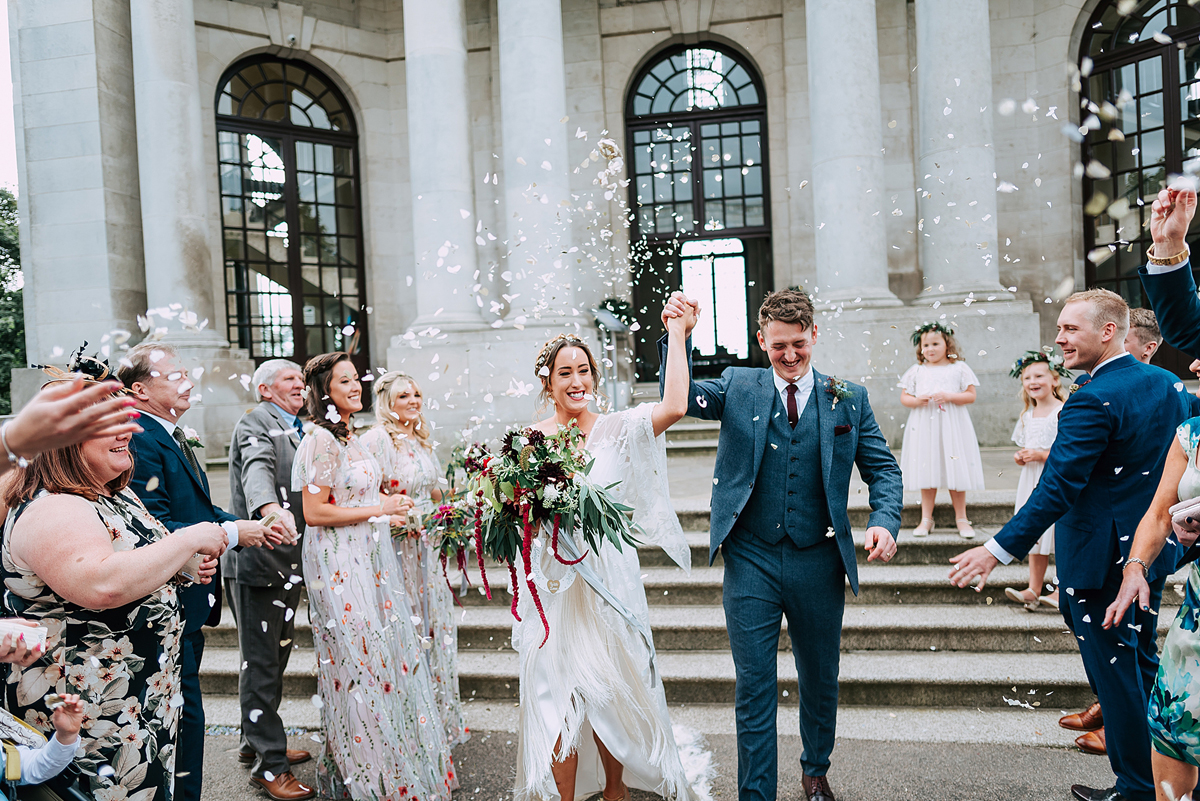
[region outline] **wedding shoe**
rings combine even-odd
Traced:
[[[1013,588],[1009,587],[1005,589],[1005,594],[1008,599],[1025,607],[1027,611],[1032,611],[1038,608],[1039,604],[1039,599],[1033,591],[1026,589],[1019,591]]]
[[[624,794],[622,797],[615,799],[610,799],[602,793],[601,795],[602,801],[631,801],[631,792],[630,788],[626,785],[624,790]]]
[[[1045,596],[1040,596],[1038,600],[1043,605],[1052,607],[1057,610],[1059,607],[1059,601],[1057,595],[1057,590],[1055,592]]]
[[[913,536],[922,537],[927,536],[932,528],[934,522],[932,518],[927,518],[923,517],[919,526],[913,530]]]
[[[961,537],[969,540],[975,538],[975,533],[968,519],[964,518],[956,519],[956,523]]]

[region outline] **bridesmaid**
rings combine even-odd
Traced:
[[[443,494],[439,486],[441,467],[434,451],[430,427],[423,414],[423,398],[420,388],[412,377],[399,372],[388,372],[374,383],[376,426],[362,436],[361,441],[376,459],[382,470],[384,491],[407,498],[422,515],[430,513]],[[414,616],[422,619],[423,655],[429,668],[448,744],[456,745],[468,740],[458,687],[457,656],[457,629],[453,596],[442,573],[436,552],[423,531],[416,531],[394,540]]]
[[[362,386],[350,357],[342,351],[312,357],[304,369],[307,414],[315,422],[300,444],[293,467],[293,490],[302,491],[305,528],[303,558],[318,665],[318,681],[326,746],[316,769],[320,798],[448,801],[457,781],[434,693],[420,668],[422,635],[411,622],[409,597],[390,540],[388,524],[402,524],[408,504],[398,495],[379,497],[382,475],[378,464],[350,428],[351,415],[361,410]]]

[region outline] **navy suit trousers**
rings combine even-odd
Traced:
[[[175,764],[175,801],[200,801],[203,775],[203,759],[205,739],[205,717],[201,693],[199,670],[205,642],[202,630],[182,634],[180,654],[182,695],[184,701],[178,731]]]
[[[845,572],[838,546],[833,538],[801,550],[788,537],[773,545],[737,527],[721,546],[724,568],[723,602],[736,673],[735,708],[737,731],[739,801],[777,801],[777,665],[782,618],[786,615],[799,681],[799,725],[803,748],[801,762],[805,775],[822,776],[828,771],[835,738],[841,630],[845,603]]]
[[[1124,619],[1107,631],[1101,627],[1107,608],[1115,600],[1122,582],[1121,571],[1114,567],[1109,573],[1102,588],[1094,590],[1075,590],[1072,596],[1062,587],[1060,606],[1077,638],[1083,662],[1103,709],[1107,752],[1119,792],[1131,801],[1154,801],[1155,793],[1151,765],[1151,748],[1147,715],[1149,699],[1156,678],[1159,662],[1156,643],[1157,623],[1165,577],[1151,582],[1149,611],[1132,606]]]

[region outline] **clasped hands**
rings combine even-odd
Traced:
[[[681,291],[675,291],[670,295],[665,304],[661,316],[661,321],[670,334],[673,326],[683,326],[682,332],[685,337],[690,335],[697,322],[701,309],[700,301],[689,298]]]

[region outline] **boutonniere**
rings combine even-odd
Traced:
[[[826,392],[831,395],[833,399],[831,408],[836,408],[837,402],[849,397],[853,394],[848,384],[843,380],[833,376],[829,376],[826,380]]]
[[[1091,382],[1092,378],[1090,378],[1081,383],[1072,384],[1069,390],[1069,396],[1072,395],[1084,386]]]
[[[194,428],[184,426],[182,429],[185,441],[191,448],[204,448],[203,444],[199,438],[198,433]]]

